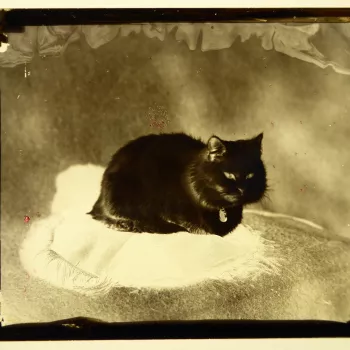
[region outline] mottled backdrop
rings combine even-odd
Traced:
[[[271,187],[270,200],[263,203],[264,208],[305,218],[330,228],[340,234],[350,237],[350,149],[349,145],[350,119],[350,75],[334,66],[323,68],[313,62],[293,57],[287,51],[266,49],[261,39],[256,36],[231,42],[220,49],[202,51],[200,47],[189,49],[190,38],[179,40],[172,32],[161,39],[141,33],[116,35],[103,45],[94,48],[85,40],[73,40],[57,57],[28,53],[26,63],[0,69],[1,103],[1,191],[2,277],[8,288],[18,288],[25,283],[25,274],[19,270],[18,247],[27,229],[24,216],[36,217],[48,215],[55,188],[55,175],[73,164],[86,163],[105,165],[116,149],[132,138],[151,132],[185,131],[204,138],[214,133],[226,139],[250,137],[264,131],[264,155]],[[314,41],[331,59],[341,57],[340,65],[349,66],[350,59],[349,24],[340,36],[331,27]],[[315,61],[322,61],[311,45],[308,49]],[[213,45],[221,39],[218,34],[213,40]],[[203,32],[196,40],[204,40]],[[297,37],[293,47],[298,47]]]

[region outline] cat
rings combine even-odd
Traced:
[[[214,234],[222,237],[233,231],[242,221],[243,205],[257,202],[263,198],[267,188],[266,169],[261,158],[263,133],[251,139],[231,141],[226,141],[214,135],[210,137],[207,143],[183,133],[146,134],[129,142],[114,154],[103,175],[101,186],[100,196],[89,213],[93,218],[122,231],[168,234],[183,231],[196,234]]]

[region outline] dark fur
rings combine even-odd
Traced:
[[[113,226],[117,229],[136,232],[167,233],[186,231],[193,233],[207,233],[223,236],[229,233],[241,222],[243,206],[260,200],[266,191],[266,174],[264,165],[261,159],[261,150],[262,134],[250,140],[224,141],[213,135],[206,144],[185,134],[177,133],[144,136],[130,142],[116,152],[104,173],[101,188],[101,193],[90,214],[95,218]],[[228,221],[222,223],[219,219],[219,208],[226,208]],[[224,172],[236,174],[236,181],[226,178]],[[249,173],[255,173],[251,179],[245,179]],[[242,195],[239,188],[245,191]]]

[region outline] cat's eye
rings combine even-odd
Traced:
[[[235,179],[236,181],[236,178],[234,174],[232,173],[224,172],[224,174],[226,178],[234,181]]]
[[[246,179],[250,179],[253,178],[254,174],[255,173],[251,173],[247,175],[246,178]]]

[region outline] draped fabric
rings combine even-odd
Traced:
[[[2,291],[5,302],[1,312],[12,322],[44,321],[83,315],[114,321],[207,318],[284,318],[349,320],[349,246],[341,244],[337,234],[350,237],[350,151],[349,144],[350,78],[350,24],[313,24],[291,25],[267,23],[247,24],[185,24],[147,24],[139,25],[27,27],[23,34],[9,34],[9,45],[0,47],[1,125],[1,201]],[[311,228],[283,219],[249,217],[255,222],[254,227],[269,234],[267,238],[278,245],[287,265],[281,272],[282,280],[268,278],[237,290],[216,284],[200,288],[160,294],[154,291],[138,294],[122,289],[100,302],[58,290],[26,274],[19,258],[19,250],[30,228],[51,214],[51,204],[57,190],[55,180],[59,174],[76,165],[92,164],[104,168],[114,152],[131,139],[152,132],[171,132],[184,131],[205,139],[214,133],[225,139],[247,138],[264,131],[263,154],[270,188],[268,196],[257,208],[310,220],[324,227],[334,240],[321,241]],[[87,176],[81,175],[73,182],[69,180],[62,199],[71,205],[77,200],[88,203],[85,190],[74,196],[72,190],[87,182]]]
[[[143,35],[149,38],[164,41],[168,35],[173,35],[179,42],[184,41],[190,50],[201,49],[202,51],[217,50],[228,48],[237,40],[244,42],[252,38],[258,38],[262,47],[266,50],[275,50],[284,54],[316,65],[322,68],[331,67],[340,74],[350,74],[350,27],[347,23],[319,24],[305,24],[259,23],[252,24],[234,23],[214,23],[192,24],[188,23],[174,24],[158,24],[110,25],[56,26],[27,27],[24,33],[15,33],[9,34],[9,45],[5,52],[0,53],[0,66],[7,67],[13,67],[20,64],[28,63],[37,55],[42,57],[59,55],[63,54],[69,44],[79,40],[85,40],[89,46],[95,49],[109,42],[118,36],[123,37],[134,35]]]
[[[263,156],[267,169],[270,187],[269,200],[263,203],[263,209],[285,213],[314,221],[343,235],[350,236],[350,203],[349,182],[350,152],[347,146],[349,129],[350,91],[350,23],[329,24],[233,23],[213,23],[197,24],[181,23],[177,24],[157,24],[27,27],[24,33],[9,35],[9,44],[6,51],[0,53],[0,83],[2,103],[2,141],[3,185],[2,198],[11,200],[12,209],[3,208],[2,217],[13,211],[13,216],[20,211],[23,215],[34,206],[43,211],[53,191],[49,184],[45,187],[37,178],[53,179],[58,172],[73,164],[89,162],[104,166],[117,148],[134,137],[159,130],[167,132],[184,131],[204,139],[215,133],[226,139],[249,137],[264,130]],[[40,205],[27,188],[46,196]],[[37,167],[38,176],[33,176],[33,166]]]

